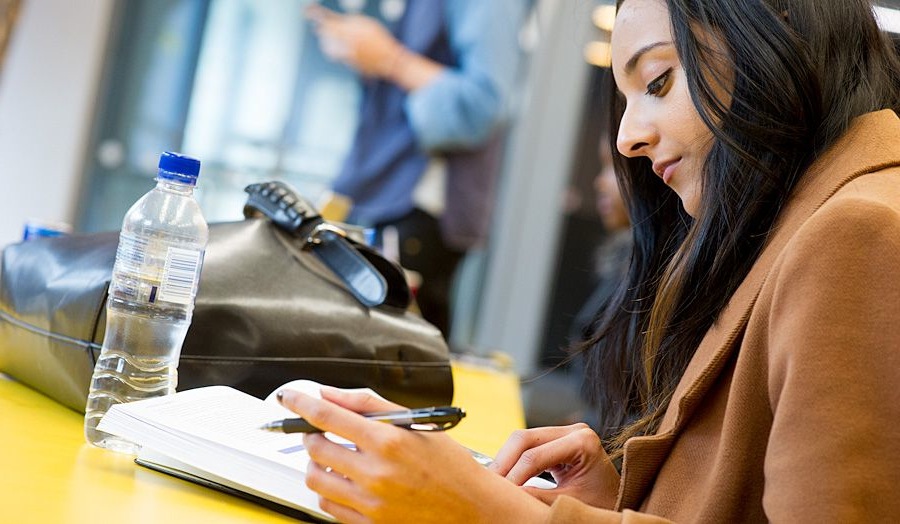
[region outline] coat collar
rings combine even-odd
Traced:
[[[862,175],[900,164],[900,119],[891,109],[864,115],[854,120],[849,129],[837,142],[815,161],[799,183],[759,257],[718,318],[702,340],[678,386],[658,432],[652,436],[634,438],[627,441],[617,508],[635,507],[642,499],[674,442],[675,438],[738,347],[754,305],[769,271],[789,240],[805,221],[845,184]]]

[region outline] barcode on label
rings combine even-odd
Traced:
[[[164,271],[158,300],[185,305],[191,304],[193,292],[198,276],[202,253],[200,251],[169,247],[167,252]]]

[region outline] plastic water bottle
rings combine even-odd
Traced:
[[[94,445],[126,453],[136,453],[139,448],[135,444],[96,429],[103,415],[115,404],[174,393],[177,383],[177,366],[182,345],[191,321],[201,266],[208,238],[208,226],[193,195],[200,167],[199,160],[166,151],[160,158],[156,187],[136,202],[124,217],[108,296],[106,330],[102,349],[93,373],[85,414],[85,434],[87,441]]]

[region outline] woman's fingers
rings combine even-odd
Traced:
[[[315,492],[319,494],[319,504],[320,508],[334,516],[339,520],[346,523],[364,522],[367,520],[360,513],[352,509],[351,506],[358,506],[358,500],[361,496],[353,483],[336,472],[314,462],[310,462],[306,475],[306,485]]]
[[[555,500],[562,494],[559,489],[545,489],[530,487],[523,487],[522,489],[535,498],[548,505],[552,505]]]
[[[333,433],[347,439],[361,447],[371,442],[378,430],[379,424],[366,419],[359,414],[327,400],[320,400],[292,390],[282,390],[281,395],[281,403],[320,430]]]
[[[519,461],[525,451],[534,448],[551,441],[559,439],[573,432],[590,427],[585,424],[581,423],[569,426],[546,427],[524,430],[519,430],[513,433],[497,454],[493,463],[489,466],[491,470],[503,476],[507,476],[510,471]]]
[[[593,430],[586,426],[579,427],[561,437],[524,451],[505,477],[516,485],[522,485],[530,478],[544,471],[559,465],[574,465],[580,462],[588,449],[599,446],[599,440]]]
[[[320,508],[337,518],[338,521],[345,524],[360,524],[372,522],[371,520],[349,507],[337,503],[320,496],[319,501]]]
[[[332,501],[345,505],[353,504],[358,495],[356,487],[351,480],[345,477],[338,471],[329,466],[324,465],[313,460],[308,464],[305,480],[306,484],[309,488]]]
[[[360,512],[350,508],[366,506],[371,504],[352,481],[342,476],[338,471],[311,461],[306,471],[306,485],[312,490],[319,494],[319,507],[335,516],[342,522],[365,522],[366,520]]]
[[[305,434],[303,440],[304,446],[309,454],[311,461],[323,466],[331,468],[342,475],[352,479],[356,478],[359,470],[358,464],[360,461],[359,454],[345,445],[331,441],[322,434]]]
[[[381,411],[398,410],[403,410],[407,408],[367,393],[345,391],[337,388],[323,386],[320,390],[322,398],[355,412],[364,414]]]

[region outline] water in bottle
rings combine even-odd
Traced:
[[[169,152],[161,155],[156,187],[136,202],[124,218],[108,295],[106,331],[101,352],[93,373],[85,414],[85,437],[93,445],[133,454],[139,449],[132,443],[96,429],[102,416],[115,404],[174,393],[177,382],[177,367],[182,344],[190,324],[203,257],[208,237],[208,228],[193,193],[200,167],[199,160]]]

